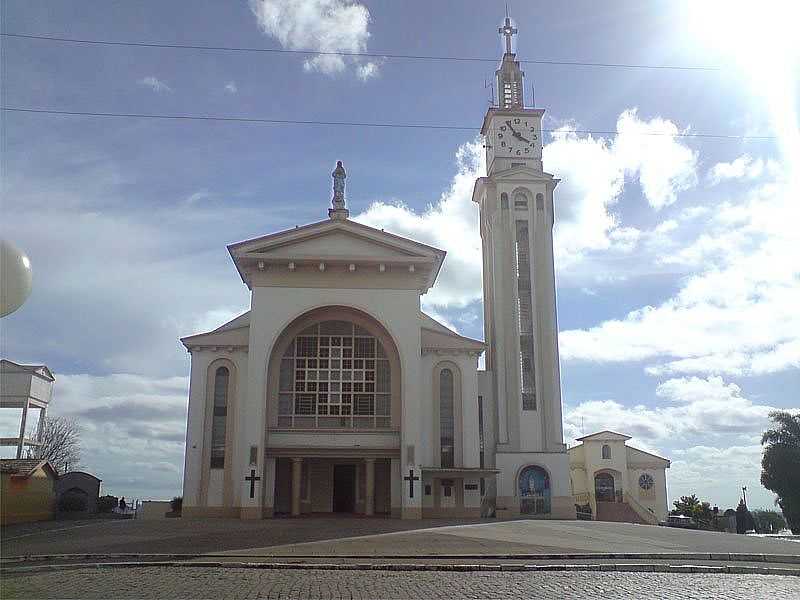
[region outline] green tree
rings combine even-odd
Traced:
[[[751,511],[751,513],[756,523],[756,528],[759,533],[777,533],[786,528],[786,522],[782,514],[774,510],[769,510],[758,509]]]
[[[700,506],[700,500],[693,494],[690,496],[682,496],[680,499],[673,502],[675,508],[670,512],[674,515],[681,515],[691,517],[693,517],[696,509]]]
[[[714,519],[713,510],[709,502],[700,500],[693,494],[690,496],[682,496],[680,499],[673,502],[675,507],[670,513],[674,515],[682,515],[693,518],[696,523],[702,527],[710,529],[714,527]]]
[[[800,535],[800,414],[794,415],[786,411],[775,411],[770,413],[770,417],[773,422],[773,428],[766,431],[762,437],[763,451],[761,481],[762,485],[773,492],[778,496],[778,503],[793,534]]]

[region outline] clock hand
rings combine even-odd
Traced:
[[[530,141],[523,137],[520,133],[516,132],[514,132],[513,135],[515,138],[526,143],[530,144]]]
[[[516,137],[517,134],[518,136],[518,132],[514,129],[511,121],[509,120],[505,122],[507,123],[506,124]]]

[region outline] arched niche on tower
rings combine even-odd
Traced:
[[[521,186],[516,188],[511,192],[512,205],[515,210],[527,211],[532,203],[533,195],[531,191],[527,188]]]
[[[401,362],[396,343],[385,327],[371,315],[351,307],[334,305],[316,308],[298,317],[285,327],[274,343],[267,364],[266,402],[267,406],[267,427],[281,429],[313,429],[319,431],[395,430],[400,428],[402,407]],[[338,379],[332,379],[333,361],[338,361]],[[373,420],[363,413],[366,406],[373,406]],[[350,336],[351,346],[342,346],[343,338]],[[349,395],[349,409],[345,409],[345,395]],[[322,393],[328,395],[327,402],[320,402]],[[309,377],[313,377],[315,389],[311,390]],[[388,410],[378,410],[388,400]],[[303,350],[298,353],[298,343],[302,344]],[[343,356],[349,347],[351,356]],[[326,390],[319,389],[324,382]],[[317,395],[312,402],[311,394]]]

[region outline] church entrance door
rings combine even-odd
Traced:
[[[333,500],[333,512],[351,513],[355,511],[355,488],[356,476],[355,465],[334,465]]]
[[[596,498],[598,501],[615,502],[615,484],[613,475],[606,473],[599,473],[595,475],[595,490]]]

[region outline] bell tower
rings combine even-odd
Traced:
[[[477,179],[472,198],[479,206],[483,261],[484,320],[486,344],[486,378],[497,408],[495,461],[503,474],[498,482],[498,512],[505,501],[512,513],[520,507],[514,475],[527,466],[537,466],[548,472],[553,488],[553,517],[574,518],[574,507],[570,496],[568,461],[563,437],[553,249],[553,194],[559,180],[543,170],[541,125],[544,109],[524,107],[524,75],[512,46],[512,38],[518,31],[508,16],[499,32],[505,39],[505,52],[497,72],[498,104],[487,109],[481,132],[485,144],[488,176]]]

